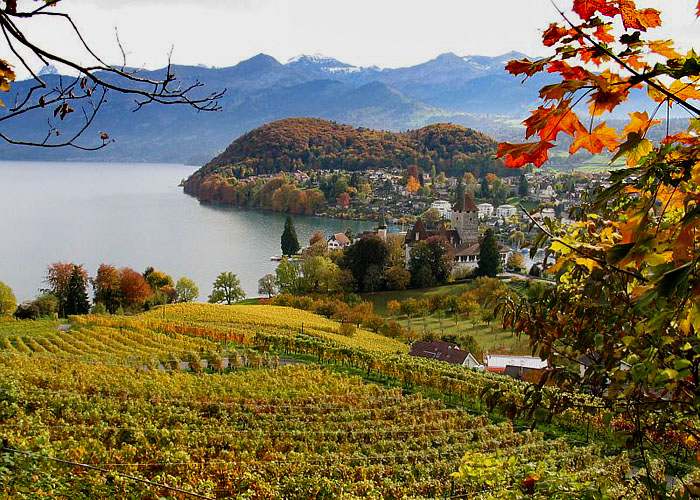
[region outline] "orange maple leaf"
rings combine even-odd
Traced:
[[[549,59],[545,59],[540,61],[531,61],[527,59],[521,59],[519,60],[513,59],[506,64],[506,71],[513,75],[517,75],[524,74],[528,76],[531,76],[543,70]]]
[[[569,30],[565,28],[561,27],[556,23],[551,23],[549,27],[543,34],[543,44],[548,47],[554,45],[562,38],[569,34]]]
[[[523,122],[526,126],[526,138],[530,138],[533,134],[538,133],[542,141],[556,140],[557,136],[561,131],[573,137],[578,131],[585,131],[585,127],[581,123],[577,115],[569,108],[570,100],[562,101],[557,107],[545,107],[541,106],[533,112],[531,116]]]
[[[591,73],[579,66],[573,67],[562,61],[555,61],[550,63],[547,69],[548,73],[553,73],[557,72],[560,73],[564,80],[584,80],[590,77]]]
[[[661,25],[660,13],[658,10],[649,8],[638,10],[633,0],[618,0],[619,10],[622,17],[623,24],[626,29],[632,29],[645,31],[649,28],[657,27]]]
[[[625,127],[623,133],[623,137],[625,137],[631,133],[638,133],[641,137],[645,135],[648,129],[655,125],[663,123],[659,120],[650,120],[647,111],[642,112],[635,112],[629,113],[631,120]]]
[[[609,127],[603,122],[596,127],[590,134],[585,130],[578,131],[572,144],[569,151],[572,155],[582,147],[592,154],[599,154],[603,149],[607,149],[611,152],[615,150],[619,145],[619,138],[617,133],[613,128]]]
[[[612,26],[608,24],[602,24],[598,26],[593,34],[599,40],[604,43],[611,43],[615,41],[615,38],[608,33],[612,30]]]
[[[497,157],[501,157],[505,156],[505,165],[511,168],[518,168],[532,162],[535,166],[539,167],[547,161],[548,157],[548,150],[555,145],[549,142],[523,143],[516,144],[504,142],[498,145]]]
[[[588,85],[587,81],[577,80],[565,80],[560,83],[545,86],[540,89],[540,98],[547,100],[562,100],[567,94],[572,93]]]

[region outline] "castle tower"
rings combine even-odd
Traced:
[[[376,231],[377,235],[384,241],[386,242],[387,236],[387,227],[385,219],[384,211],[382,210],[379,215],[378,224]]]
[[[479,242],[479,238],[478,225],[479,221],[478,214],[478,209],[469,193],[465,192],[463,197],[459,198],[453,207],[451,219],[453,229],[457,230],[462,244],[471,245]]]

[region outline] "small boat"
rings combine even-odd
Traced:
[[[276,255],[269,258],[271,259],[269,260],[278,262],[280,261],[284,258],[283,257],[282,255]]]

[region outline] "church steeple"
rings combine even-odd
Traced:
[[[388,229],[387,228],[384,212],[383,208],[379,213],[378,222],[378,226],[376,230],[376,234],[384,241],[386,242]]]

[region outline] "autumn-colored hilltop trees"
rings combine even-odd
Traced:
[[[613,159],[624,158],[627,166],[610,172],[608,188],[598,191],[589,204],[581,208],[578,221],[566,229],[551,223],[537,224],[541,232],[535,246],[545,246],[556,262],[547,272],[556,276],[557,288],[545,290],[538,301],[517,300],[514,296],[502,307],[506,324],[529,336],[533,351],[551,362],[542,381],[573,389],[587,387],[603,396],[603,406],[587,410],[605,413],[606,422],[612,417],[627,419],[632,429],[628,445],[636,447],[645,465],[650,448],[662,458],[673,446],[691,453],[700,437],[697,424],[700,408],[700,157],[700,110],[694,101],[700,99],[700,57],[692,50],[682,54],[671,40],[656,40],[652,34],[663,18],[658,10],[638,7],[633,0],[573,0],[572,12],[561,12],[561,22],[551,24],[543,34],[543,44],[554,49],[554,55],[534,61],[526,59],[507,63],[508,72],[528,78],[540,72],[559,76],[561,81],[541,88],[542,103],[524,122],[528,144],[501,143],[497,150],[508,166],[543,165],[562,133],[571,137],[570,154],[583,148],[593,154],[609,151]],[[620,134],[601,120],[628,99],[633,89],[643,89],[654,104],[653,109],[633,112]],[[663,140],[655,145],[647,137],[650,128],[658,125],[671,107],[682,108],[690,118],[687,130],[670,136],[667,129]],[[665,480],[655,482],[650,474],[641,480],[654,499],[666,497]],[[534,386],[520,411],[537,407],[542,393]],[[578,117],[581,110],[588,117],[585,121]],[[672,439],[659,439],[660,434],[676,437]]]

